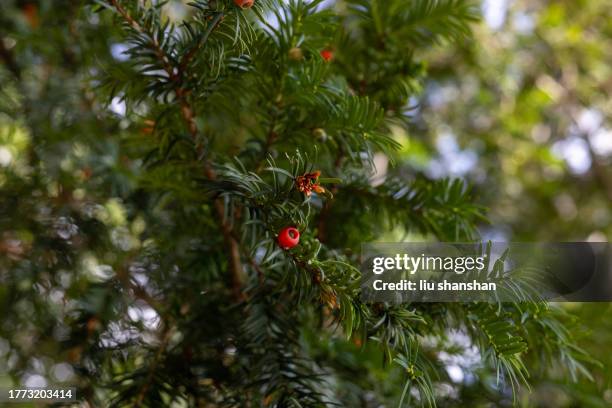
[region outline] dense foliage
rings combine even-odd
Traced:
[[[431,177],[416,166],[386,166],[405,159],[401,135],[411,134],[421,116],[414,106],[427,81],[427,56],[435,47],[468,47],[480,9],[469,0],[344,0],[330,8],[321,1],[256,0],[252,8],[240,8],[232,0],[198,0],[186,6],[179,2],[109,0],[86,4],[71,1],[3,2],[1,10],[0,75],[0,163],[0,357],[0,380],[11,383],[77,384],[81,398],[92,406],[379,406],[511,404],[527,389],[532,368],[544,379],[552,366],[571,378],[589,377],[590,358],[574,343],[574,319],[557,306],[536,302],[493,304],[369,304],[359,300],[359,255],[361,243],[386,239],[475,240],[486,215],[464,180]],[[289,250],[278,247],[276,233],[289,225],[300,229],[300,244]],[[312,178],[310,188],[299,182],[305,174]],[[451,375],[456,368],[467,374],[459,379]]]

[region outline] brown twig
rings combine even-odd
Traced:
[[[175,70],[171,63],[171,59],[166,54],[153,35],[149,33],[135,20],[129,14],[116,0],[111,0],[112,5],[116,8],[118,12],[132,28],[148,36],[155,52],[162,62],[163,67],[169,78],[174,84],[174,88],[181,110],[181,115],[186,124],[195,146],[199,158],[203,159],[204,174],[210,180],[217,180],[217,175],[209,161],[205,159],[203,147],[198,138],[198,130],[193,106],[189,101],[190,91],[181,86],[180,82],[184,76],[184,71],[188,64],[195,54],[205,43],[214,29],[218,26],[223,17],[222,13],[216,15],[198,45],[185,55]],[[243,299],[242,286],[244,272],[241,261],[239,243],[232,234],[232,228],[225,216],[225,208],[222,199],[218,198],[213,202],[218,222],[221,229],[228,252],[230,277],[234,298],[239,301]]]

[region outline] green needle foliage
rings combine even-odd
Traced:
[[[80,398],[93,406],[144,406],[275,407],[469,405],[482,401],[510,404],[517,390],[529,384],[529,367],[563,365],[570,375],[588,374],[589,357],[574,344],[570,318],[554,307],[536,301],[511,304],[369,304],[359,297],[359,245],[400,234],[417,234],[426,239],[465,241],[477,239],[477,226],[486,218],[462,180],[430,180],[421,174],[388,169],[384,183],[376,183],[376,158],[397,159],[393,127],[410,130],[410,102],[420,92],[426,64],[418,56],[423,49],[470,40],[470,25],[478,19],[478,8],[469,0],[342,0],[331,9],[320,1],[256,0],[252,9],[241,9],[230,0],[197,0],[185,7],[177,2],[101,0],[90,3],[67,1],[7,1],[0,6],[1,39],[0,142],[10,148],[12,161],[0,168],[0,357],[0,379],[17,382],[37,373],[57,384],[77,384]],[[301,233],[299,245],[286,251],[277,244],[277,233],[286,226],[296,226]],[[309,195],[299,189],[300,176],[320,170],[320,191]],[[472,380],[453,384],[446,368],[454,358]],[[470,401],[462,400],[463,389],[479,387]],[[61,368],[72,376],[53,374]]]

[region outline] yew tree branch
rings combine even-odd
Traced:
[[[202,144],[199,141],[195,110],[189,98],[190,91],[182,86],[181,82],[185,75],[185,70],[189,62],[204,45],[212,32],[219,24],[223,17],[222,13],[216,14],[197,46],[187,53],[175,68],[172,64],[170,59],[153,35],[140,24],[121,6],[117,0],[110,0],[117,11],[131,27],[149,38],[154,52],[161,61],[164,69],[172,83],[180,107],[181,115],[195,144],[198,155],[203,161],[204,173],[209,180],[216,180],[217,176],[210,162],[205,156]],[[244,273],[240,255],[240,246],[238,241],[232,233],[232,228],[225,215],[225,205],[220,197],[214,200],[215,215],[224,238],[224,242],[227,247],[230,277],[233,295],[236,300],[242,300],[244,296],[242,292],[242,286]]]

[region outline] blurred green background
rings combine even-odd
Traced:
[[[481,227],[483,236],[494,240],[533,241],[609,241],[612,234],[612,4],[608,1],[502,1],[489,0],[482,3],[484,21],[476,30],[476,41],[450,51],[446,49],[434,51],[428,71],[430,77],[421,100],[415,101],[415,133],[405,137],[405,161],[435,177],[448,174],[467,178],[477,185],[481,202],[490,208],[491,225]],[[523,402],[537,406],[568,406],[612,405],[612,323],[609,317],[612,310],[609,303],[589,304],[562,304],[577,316],[585,331],[580,344],[602,363],[602,367],[594,370],[595,382],[570,383],[543,380]],[[604,401],[595,401],[593,397],[602,397]]]
[[[403,145],[397,166],[409,174],[418,170],[434,178],[449,176],[464,178],[474,184],[479,203],[489,208],[491,223],[480,226],[484,239],[522,241],[608,241],[612,233],[612,7],[609,0],[545,1],[485,0],[482,5],[483,21],[476,26],[473,39],[454,46],[438,47],[423,55],[429,75],[406,115],[414,119],[410,133],[398,129],[393,136]],[[125,116],[126,108],[118,99],[103,107],[94,97],[96,69],[108,69],[124,61],[125,44],[117,42],[117,29],[93,14],[76,21],[74,14],[83,11],[69,2],[35,2],[7,1],[0,5],[0,15],[3,67],[0,71],[0,227],[0,285],[11,263],[27,254],[32,262],[55,264],[58,252],[29,254],[27,248],[33,237],[53,233],[69,238],[77,235],[70,216],[50,213],[48,207],[86,202],[88,218],[82,222],[94,237],[98,228],[111,229],[109,247],[146,248],[148,243],[141,236],[145,221],[138,218],[128,221],[123,203],[116,198],[130,191],[139,167],[122,156],[120,140],[104,136],[134,131],[134,119]],[[23,384],[44,385],[46,376],[56,382],[73,382],[79,375],[66,361],[77,359],[80,352],[57,327],[46,326],[65,300],[62,291],[37,288],[47,296],[38,303],[24,302],[0,286],[0,386],[12,383],[6,373],[17,364],[26,364]],[[539,367],[529,367],[536,382],[532,392],[524,391],[521,397],[526,406],[611,406],[612,398],[612,322],[609,303],[595,304],[563,304],[584,328],[580,345],[602,364],[592,368],[593,381],[570,382],[563,378],[538,381]],[[80,256],[82,274],[76,277],[59,273],[57,279],[82,281],[83,285],[105,277],[116,255],[110,251]],[[11,343],[52,351],[57,344],[38,342],[32,335],[37,330],[52,331],[64,350],[57,361],[41,359],[23,362],[11,351]],[[146,329],[155,325],[155,311],[134,307],[132,319]],[[464,383],[462,393],[470,394],[468,369],[450,364],[449,373],[454,382]],[[44,160],[47,177],[32,181],[28,164],[32,154]],[[30,59],[31,70],[19,73],[10,61],[15,46]],[[170,18],[181,19],[188,10],[183,3],[171,0],[166,7]],[[16,108],[25,95],[29,127],[16,118]],[[54,13],[57,19],[55,31],[40,26],[41,14]],[[20,90],[4,80],[11,75],[24,76]],[[96,329],[96,319],[88,319],[83,327],[83,336]],[[25,215],[35,214],[39,223],[31,223],[27,217],[13,217],[15,207]],[[125,335],[118,326],[108,336],[108,344]],[[382,176],[388,163],[386,156],[376,157]],[[103,305],[106,299],[93,297],[85,308]],[[2,315],[10,302],[19,316]],[[32,285],[25,270],[21,284],[24,289]],[[47,140],[46,144],[32,146],[32,139]],[[30,128],[45,134],[44,138],[29,133]],[[139,131],[146,137],[146,121]],[[26,325],[15,331],[17,320]],[[49,206],[40,205],[42,200],[49,200]]]

